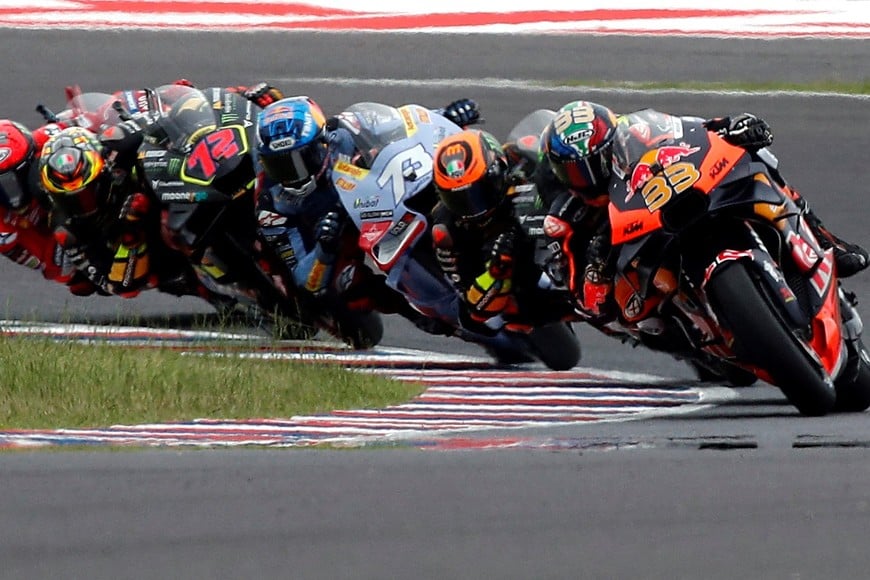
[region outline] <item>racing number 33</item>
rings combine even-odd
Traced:
[[[682,162],[668,166],[648,180],[644,185],[641,192],[646,205],[651,213],[656,211],[669,202],[674,194],[678,195],[696,183],[700,178],[700,172],[690,163]]]

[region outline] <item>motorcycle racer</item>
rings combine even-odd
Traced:
[[[266,107],[259,116],[259,137],[258,152],[260,171],[258,178],[256,209],[261,235],[284,262],[297,286],[317,296],[337,295],[363,309],[373,308],[385,314],[399,313],[417,324],[420,316],[399,294],[385,285],[383,276],[377,276],[367,268],[359,268],[364,258],[354,236],[344,236],[345,229],[350,220],[331,181],[331,167],[340,160],[362,166],[373,152],[359,150],[351,132],[354,121],[348,116],[326,117],[318,104],[306,95],[280,100]],[[461,99],[436,112],[458,123],[469,124],[480,120],[477,104],[469,99]],[[419,321],[418,327],[426,329],[424,321]]]
[[[53,162],[40,155],[39,169],[33,181],[38,183],[37,194],[51,213],[52,242],[66,261],[75,267],[71,290],[78,295],[96,292],[130,298],[151,287],[179,296],[191,294],[213,301],[213,296],[198,284],[183,262],[167,252],[162,252],[153,234],[158,231],[156,208],[136,169],[137,150],[143,139],[142,126],[131,119],[147,119],[148,112],[143,90],[123,90],[105,96],[99,107],[67,110],[58,115],[46,115],[53,121],[36,132],[40,137],[39,151],[55,155]],[[231,88],[259,106],[264,106],[282,96],[279,90],[266,83],[259,83],[249,87],[240,85]],[[168,87],[178,86],[180,96],[193,84],[185,79],[178,79]],[[151,254],[156,251],[159,275],[153,271]],[[79,160],[75,166],[62,167],[63,163],[73,158]],[[120,103],[126,120],[120,119],[116,103]],[[62,145],[59,139],[64,131],[67,136]],[[42,145],[50,142],[51,146],[47,151]]]
[[[522,228],[509,197],[512,183],[512,168],[500,142],[486,131],[467,130],[446,138],[437,146],[434,158],[434,181],[439,200],[432,213],[432,235],[435,254],[441,269],[460,294],[467,309],[467,326],[484,324],[496,315],[506,320],[508,330],[525,330],[529,321],[521,315],[532,308],[529,291],[537,287],[543,271],[534,263],[534,246]],[[555,305],[551,302],[547,307],[555,310]]]
[[[615,317],[610,229],[607,216],[608,190],[613,181],[629,178],[618,162],[619,150],[634,146],[650,148],[655,145],[645,142],[642,127],[632,127],[628,114],[619,117],[606,106],[586,101],[573,101],[563,106],[542,134],[540,145],[541,162],[535,177],[542,196],[550,209],[545,225],[548,235],[560,239],[564,250],[569,258],[569,283],[584,317],[600,323]],[[710,119],[705,122],[706,129],[716,132],[728,142],[754,153],[772,143],[773,137],[769,124],[749,112],[735,116]],[[821,243],[833,248],[839,274],[843,277],[850,276],[868,267],[868,254],[863,248],[846,242],[829,232],[810,210],[805,200],[792,188],[783,183],[783,187],[804,211],[808,222]]]
[[[135,133],[119,127],[114,128],[111,148],[90,131],[81,127],[68,127],[47,140],[37,165],[42,188],[52,208],[55,238],[75,266],[97,287],[109,293],[127,297],[134,297],[147,286],[155,283],[151,275],[147,221],[152,205],[132,165],[137,146]]]
[[[24,266],[40,271],[44,278],[67,285],[71,293],[78,295],[90,295],[99,289],[76,271],[75,267],[65,255],[55,238],[49,222],[49,211],[38,199],[38,178],[35,162],[49,134],[61,130],[57,125],[42,127],[32,132],[19,123],[9,120],[0,120],[0,251],[9,259]]]

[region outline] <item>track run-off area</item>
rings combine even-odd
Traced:
[[[426,389],[412,401],[382,409],[336,410],[324,415],[238,420],[203,418],[187,422],[99,427],[84,429],[16,430],[0,431],[0,448],[77,445],[192,446],[260,446],[287,447],[325,445],[351,447],[374,445],[418,446],[425,449],[550,447],[562,445],[558,440],[522,437],[516,434],[469,438],[470,432],[558,426],[567,424],[638,419],[693,411],[735,397],[730,388],[684,386],[652,375],[582,368],[556,373],[535,365],[498,368],[480,357],[431,353],[409,349],[379,347],[364,354],[326,343],[315,345],[294,342],[266,343],[261,336],[190,331],[80,325],[28,324],[0,320],[0,332],[9,336],[51,337],[55,340],[108,343],[127,348],[171,347],[193,355],[206,355],[218,343],[239,357],[279,359],[341,365],[356,372],[378,373],[396,380],[418,382]]]
[[[850,0],[775,0],[761,3],[745,0],[704,2],[675,0],[664,5],[648,0],[617,3],[595,0],[579,3],[560,0],[544,0],[533,4],[518,0],[482,0],[472,3],[459,0],[427,0],[411,3],[388,0],[374,0],[362,3],[345,0],[293,1],[217,0],[0,0],[0,27],[28,28],[188,30],[287,31],[291,30],[456,33],[529,33],[636,34],[666,36],[819,37],[870,38],[870,13],[865,2]]]

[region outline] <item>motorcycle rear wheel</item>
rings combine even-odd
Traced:
[[[870,407],[870,355],[860,339],[856,343],[858,351],[853,354],[859,357],[858,363],[857,376],[853,379],[840,378],[835,381],[837,396],[835,410],[839,412],[863,412]]]
[[[809,416],[822,416],[833,410],[836,400],[836,392],[832,383],[823,379],[822,372],[810,358],[748,271],[746,265],[740,262],[735,262],[725,266],[708,282],[707,293],[719,321],[733,333],[735,343],[734,350],[745,360],[767,370],[780,389],[801,414]]]
[[[527,339],[535,356],[550,369],[558,371],[568,370],[576,366],[581,358],[581,348],[578,338],[569,324],[562,322],[557,322],[536,327],[528,334]]]
[[[335,328],[330,328],[331,332],[355,350],[365,350],[370,349],[378,345],[383,337],[384,329],[382,316],[377,312],[346,312],[336,321]]]

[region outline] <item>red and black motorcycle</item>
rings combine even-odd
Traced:
[[[777,386],[803,415],[823,415],[833,410],[862,411],[870,407],[870,355],[861,340],[862,326],[854,295],[846,291],[838,277],[831,249],[824,249],[813,234],[777,168],[777,159],[765,148],[753,154],[731,144],[705,128],[701,119],[678,117],[648,110],[621,117],[614,146],[614,169],[623,179],[611,187],[609,211],[614,249],[617,255],[614,293],[621,330],[646,345],[709,364],[710,368],[736,383],[750,384],[756,377]]]

